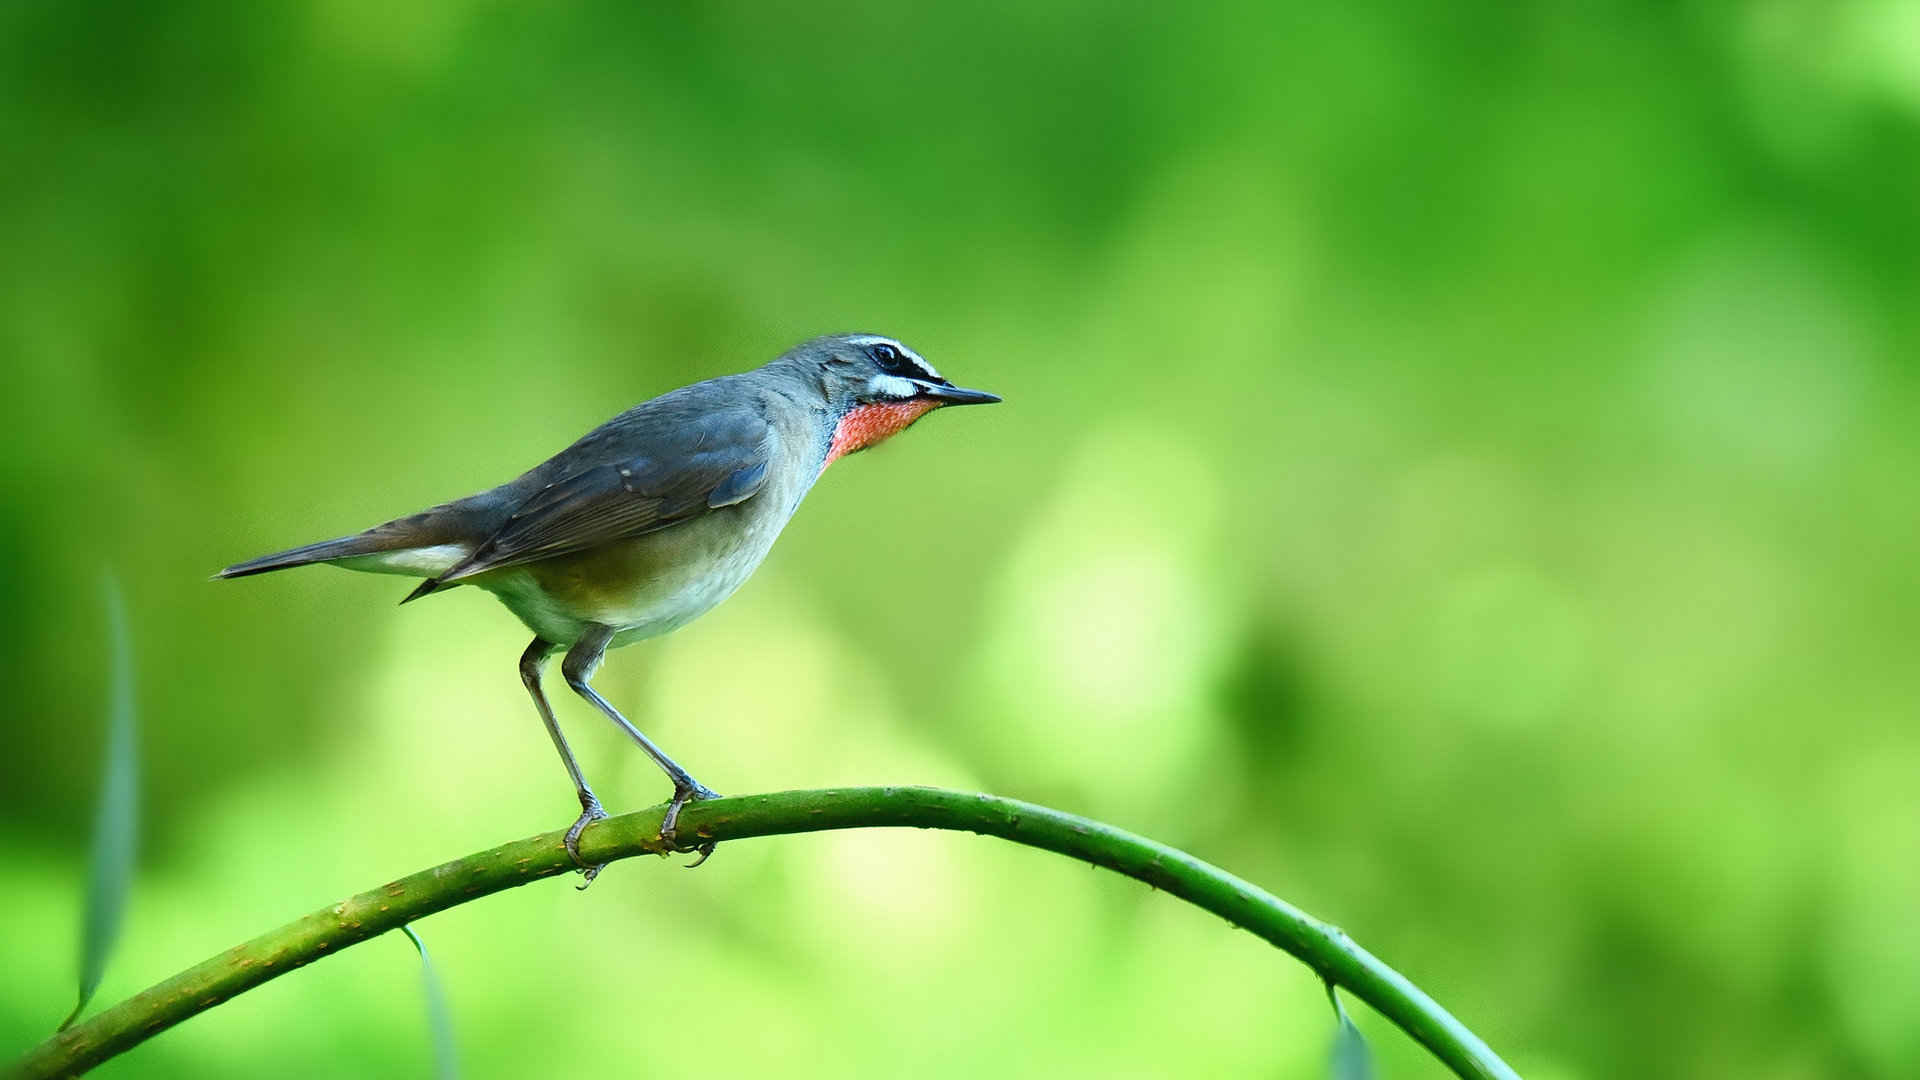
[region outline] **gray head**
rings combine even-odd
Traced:
[[[895,338],[869,333],[847,333],[819,337],[793,348],[775,363],[800,367],[803,377],[817,378],[832,411],[843,414],[864,406],[923,403],[929,408],[946,405],[995,403],[1002,399],[987,392],[956,387],[915,351]]]
[[[874,445],[901,431],[927,413],[941,406],[994,403],[1002,399],[988,392],[956,387],[916,352],[895,338],[869,333],[851,333],[822,336],[791,349],[768,367],[784,368],[821,392],[833,427],[828,461]]]

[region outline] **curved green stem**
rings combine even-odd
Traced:
[[[1306,963],[1324,980],[1344,988],[1391,1020],[1463,1077],[1519,1079],[1484,1043],[1423,992],[1332,926],[1322,923],[1248,882],[1174,849],[1103,824],[1020,801],[918,786],[779,792],[706,801],[687,806],[679,822],[680,840],[726,842],[760,836],[866,827],[914,827],[972,831],[1075,857],[1128,875],[1242,926]],[[400,879],[329,906],[212,957],[54,1036],[30,1051],[15,1067],[23,1077],[66,1076],[85,1070],[222,1001],[326,955],[471,899],[574,869],[558,830],[503,845]],[[601,821],[584,832],[580,845],[583,858],[595,864],[663,850],[658,833],[663,806]]]

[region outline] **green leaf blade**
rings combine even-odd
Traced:
[[[1329,1074],[1332,1080],[1373,1080],[1374,1072],[1369,1046],[1340,1001],[1333,983],[1327,983],[1326,988],[1329,999],[1335,1011],[1338,1023],[1329,1060]]]
[[[429,1028],[434,1048],[435,1072],[437,1080],[458,1080],[459,1073],[451,1017],[443,985],[422,940],[409,924],[404,924],[399,928],[415,946],[421,960],[423,987],[426,999]]]
[[[79,983],[76,1006],[59,1027],[65,1029],[77,1019],[97,991],[122,925],[134,867],[139,820],[138,743],[134,664],[125,601],[117,581],[109,576],[104,585],[110,683],[102,783],[95,817],[82,934]]]

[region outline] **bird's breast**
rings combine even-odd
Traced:
[[[869,404],[852,409],[837,422],[823,468],[843,456],[878,444],[904,430],[922,416],[938,406],[937,402],[923,398],[906,401]]]

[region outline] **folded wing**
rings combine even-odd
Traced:
[[[556,478],[535,489],[471,555],[415,590],[409,600],[488,571],[558,557],[664,529],[752,498],[765,484],[772,449],[769,425],[752,409],[707,414],[670,427],[644,425],[627,438],[598,431],[535,471]]]

